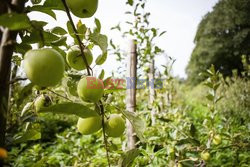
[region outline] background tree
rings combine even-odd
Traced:
[[[250,52],[250,0],[220,0],[215,6],[212,12],[207,13],[203,19],[200,23],[194,40],[196,45],[192,53],[190,61],[186,69],[188,76],[188,80],[192,81],[195,84],[205,79],[201,76],[197,77],[199,73],[204,71],[209,68],[211,64],[214,64],[216,69],[218,69],[223,75],[227,76],[231,75],[232,69],[236,69],[239,71],[243,71],[243,66],[241,62],[241,56],[244,54],[249,56]]]

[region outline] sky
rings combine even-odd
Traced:
[[[159,28],[162,31],[167,31],[166,34],[155,41],[157,45],[164,49],[167,55],[177,60],[176,61],[173,67],[173,75],[184,78],[186,77],[185,70],[191,55],[193,49],[195,45],[193,41],[196,33],[197,27],[202,18],[207,12],[211,11],[213,7],[219,0],[148,0],[146,6],[146,11],[150,12],[151,14],[149,18],[151,27]],[[115,43],[120,45],[124,50],[128,50],[129,42],[130,39],[123,39],[118,31],[111,31],[110,28],[121,22],[122,23],[127,20],[126,15],[124,14],[127,9],[125,4],[126,0],[99,0],[99,4],[97,12],[95,13],[94,17],[88,19],[82,19],[82,22],[91,27],[94,27],[94,18],[98,18],[101,22],[102,26],[102,33],[106,34],[109,39],[113,39]],[[52,27],[56,24],[65,28],[67,20],[66,14],[61,12],[57,13],[57,22],[50,17],[37,12],[30,14],[30,17],[37,20],[45,20],[50,22]],[[102,67],[109,73],[117,70],[118,64],[115,60],[115,56],[110,54],[106,62]],[[159,67],[162,65],[166,64],[166,59],[162,56],[156,58],[156,66]],[[79,18],[73,17],[73,18],[76,23]],[[95,57],[97,57],[99,53],[94,51]],[[96,70],[102,69],[100,68]]]
[[[157,45],[164,49],[168,56],[173,57],[176,61],[173,67],[173,75],[186,78],[185,70],[191,55],[192,51],[195,45],[193,41],[196,33],[197,27],[202,18],[207,12],[211,11],[213,7],[219,0],[148,0],[146,6],[146,11],[149,11],[151,14],[149,18],[151,27],[155,27],[158,28],[162,31],[168,31],[165,35],[156,40]],[[114,25],[125,20],[124,10],[126,12],[125,1],[123,0],[100,0],[99,7],[97,12],[95,16],[101,20],[104,28],[105,33],[112,37],[119,35],[109,31],[109,27]],[[167,61],[162,57],[158,57],[156,60],[156,65],[159,67],[163,63]]]

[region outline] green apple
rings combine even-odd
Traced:
[[[213,144],[218,145],[221,143],[221,139],[222,140],[220,135],[215,135],[213,138]]]
[[[111,114],[109,118],[105,123],[105,127],[106,133],[109,137],[120,137],[123,133],[125,129],[125,121],[120,115],[116,114]]]
[[[201,157],[204,161],[208,161],[210,159],[210,155],[209,152],[205,152],[207,151],[201,153]]]
[[[68,63],[70,67],[74,68],[76,70],[82,70],[86,69],[86,65],[81,54],[81,52],[78,46],[73,46],[73,48],[72,46],[66,56],[67,63]],[[93,60],[93,57],[91,51],[87,48],[85,48],[84,51],[84,55],[86,58],[88,65],[92,65],[91,64]]]
[[[102,121],[101,116],[94,116],[96,117],[80,118],[78,120],[77,127],[79,132],[84,135],[87,135],[92,134],[96,132],[101,129],[102,125]]]
[[[60,53],[53,49],[49,48],[44,48],[42,49],[37,49],[28,51],[24,56],[24,60],[23,64],[24,70],[28,79],[33,83],[39,86],[43,87],[54,86],[60,82],[64,74],[64,70],[65,66],[63,57],[60,54]]]
[[[80,80],[77,87],[77,91],[78,95],[83,101],[87,102],[91,102],[95,103],[99,101],[103,95],[104,93],[104,86],[102,80],[98,79],[94,77],[88,77],[90,76],[86,77],[85,77]]]
[[[98,5],[98,0],[66,0],[66,2],[71,12],[76,16],[82,18],[87,18],[92,17],[95,13],[97,9]]]

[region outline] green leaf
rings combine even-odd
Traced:
[[[104,78],[105,72],[102,68],[102,70],[100,74],[99,74],[98,78],[102,80]]]
[[[84,118],[95,116],[98,116],[97,112],[95,110],[91,109],[88,107],[82,104],[70,102],[66,102],[66,103],[57,104],[47,107],[42,108],[39,112],[49,112],[57,114],[74,115]]]
[[[42,157],[40,160],[35,162],[31,167],[44,167],[44,163],[45,165],[46,163],[47,162],[49,158],[46,156],[47,157]]]
[[[66,85],[67,83],[68,92],[72,95],[78,97],[77,90],[77,83],[74,79],[70,78],[70,80],[69,78],[67,82]]]
[[[127,24],[132,25],[133,25],[133,23],[128,21],[126,21]]]
[[[126,4],[130,4],[128,5],[133,6],[134,1],[132,0],[128,0]]]
[[[106,61],[107,57],[107,52],[103,54],[98,56],[96,60],[95,59],[95,63],[98,65],[101,65]]]
[[[77,24],[77,31],[80,38],[82,41],[85,37],[85,34],[87,30],[87,26],[86,28],[85,24],[83,24],[80,22],[82,24]]]
[[[23,43],[19,43],[21,44],[16,44],[15,47],[15,52],[20,53],[24,55],[27,51],[32,49],[31,45]]]
[[[196,134],[196,130],[197,132],[196,128],[194,124],[191,124],[190,129],[190,133],[193,138]]]
[[[212,94],[208,94],[206,97],[208,100],[213,101],[214,100],[214,96]]]
[[[132,149],[128,151],[124,154],[122,155],[118,162],[118,166],[121,167],[127,167],[131,166],[132,163],[137,156],[139,156],[140,152],[140,149],[139,151],[136,147],[135,149]]]
[[[25,142],[29,140],[37,140],[41,138],[41,134],[38,130],[34,129],[31,129],[27,131],[21,136],[20,136],[13,141],[13,143],[18,144],[16,143],[21,143]]]
[[[72,25],[71,24],[69,20],[67,23],[67,28],[69,35],[73,37],[74,39],[75,37],[75,36]]]
[[[27,15],[25,14],[9,13],[1,15],[0,16],[0,24],[1,26],[9,28],[11,30],[20,30],[29,28],[31,25],[31,23]]]
[[[215,91],[219,88],[220,84],[221,83],[218,83],[214,85],[213,88]]]
[[[156,37],[157,35],[157,29],[153,28],[151,28],[152,33],[153,31],[153,36]]]
[[[25,113],[31,109],[32,109],[33,103],[34,102],[28,102],[23,108],[23,109],[20,116],[22,117]]]
[[[24,102],[23,101],[27,100],[25,99],[28,98],[32,92],[32,89],[34,85],[31,83],[28,84],[23,87],[18,95],[17,105],[20,105]]]
[[[42,0],[31,0],[32,4],[37,4],[41,3]]]
[[[213,85],[211,81],[212,80],[207,80],[205,83],[204,81],[204,85],[208,87],[213,89]]]
[[[106,35],[104,35],[97,33],[91,33],[90,36],[91,41],[95,44],[99,46],[103,53],[106,53],[107,51],[108,43],[108,39]]]
[[[50,16],[56,20],[56,15],[50,8],[46,8],[41,5],[35,5],[37,6],[28,7],[29,12],[30,11],[34,11],[39,12],[46,14]]]
[[[50,45],[53,42],[55,42],[60,39],[59,37],[49,32],[44,31],[40,30],[41,31],[37,30],[35,30],[28,36],[23,37],[22,41],[24,42],[22,43],[30,44],[42,42],[46,45]]]
[[[28,9],[28,10],[33,11],[38,11],[49,15],[55,19],[56,19],[56,15],[55,14],[52,10],[62,10],[64,11],[65,9],[63,4],[61,0],[46,0],[43,5],[36,5],[29,8]]]
[[[121,110],[122,114],[129,120],[133,127],[139,139],[143,142],[144,142],[144,138],[143,136],[145,129],[146,126],[144,121],[138,117],[135,113],[127,111],[128,110]]]
[[[66,58],[66,54],[64,50],[63,50],[57,46],[52,46],[52,48],[56,50],[65,58]]]
[[[167,32],[165,31],[164,31],[160,33],[159,36],[159,37],[165,34]]]
[[[42,21],[31,20],[33,21],[31,21],[32,27],[38,28],[36,29],[41,29],[49,23]]]
[[[65,9],[63,4],[61,0],[46,0],[44,4],[43,5],[44,8],[47,8],[53,10],[51,9],[56,10],[64,10]]]
[[[154,50],[155,54],[157,54],[163,51],[157,46],[155,46]]]
[[[67,34],[67,31],[61,27],[54,27],[51,31],[51,33],[59,35],[63,35]]]
[[[182,145],[191,143],[195,145],[200,145],[200,141],[196,139],[192,138],[184,138],[179,140],[178,140],[176,144],[177,145]]]
[[[42,32],[43,36],[43,37],[45,44],[49,44],[50,46],[50,43],[54,42],[60,39],[59,37],[49,32],[44,31]]]
[[[116,30],[121,31],[121,29],[120,24],[119,24],[115,26],[110,29],[113,30],[118,29]]]
[[[66,42],[67,38],[68,37],[64,36],[59,39],[55,41],[52,41],[51,44],[55,46],[67,46]]]
[[[12,58],[12,62],[13,62],[18,66],[20,67],[21,65],[22,58],[18,55],[13,55]],[[17,53],[18,53],[18,52],[17,51]]]
[[[95,23],[96,27],[94,31],[97,33],[100,33],[101,29],[101,24],[99,20],[100,19],[95,18]]]
[[[219,102],[223,97],[224,96],[220,96],[216,98],[215,103]]]
[[[112,38],[110,41],[110,45],[111,45],[113,49],[116,49],[116,47],[113,43]]]
[[[103,81],[104,85],[104,87],[107,87],[109,80],[113,77],[109,77],[107,78]]]

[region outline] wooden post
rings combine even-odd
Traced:
[[[151,110],[151,120],[152,125],[155,125],[155,117],[156,111],[153,105],[153,103],[155,99],[155,91],[154,87],[155,71],[154,69],[155,63],[153,58],[152,61],[150,64],[150,71],[148,75],[149,76],[148,79],[149,77],[149,82],[151,82],[151,85],[149,85],[149,99]]]
[[[136,42],[135,40],[131,40],[130,43],[130,51],[128,59],[127,70],[127,86],[126,95],[127,107],[126,105],[127,110],[131,112],[135,112],[136,110],[136,85],[137,67],[137,54],[136,50],[137,50],[136,46]],[[136,138],[133,127],[132,127],[131,123],[127,120],[126,124],[127,128],[127,149],[129,150],[135,148]]]

